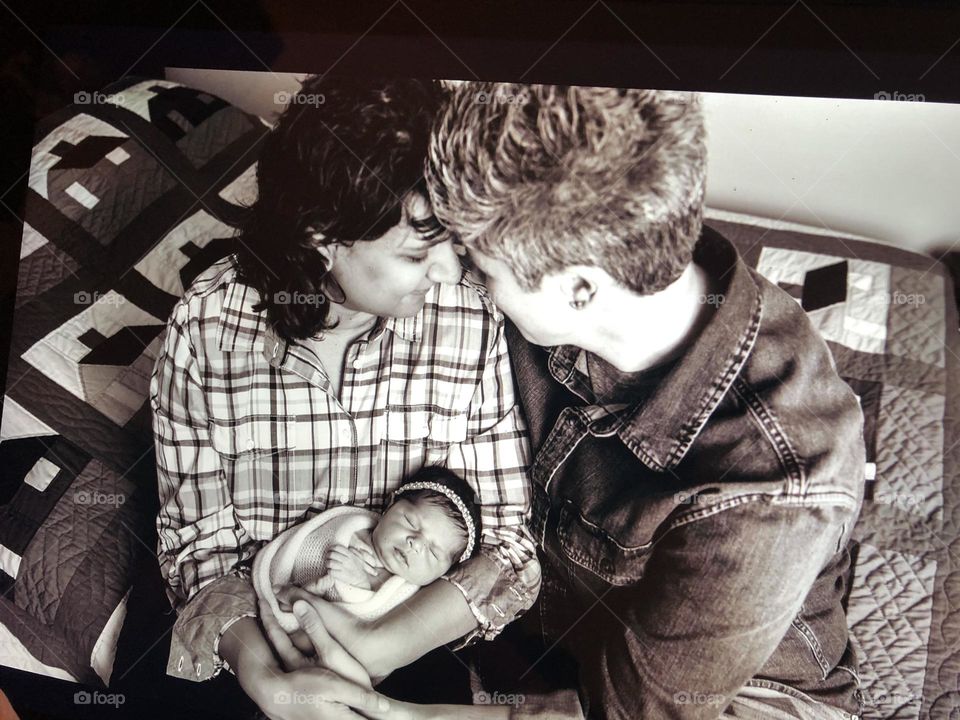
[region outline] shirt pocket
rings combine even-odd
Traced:
[[[557,533],[560,547],[564,555],[575,564],[607,583],[617,586],[633,585],[642,578],[647,557],[652,546],[652,542],[634,546],[627,546],[620,543],[604,528],[586,519],[573,504],[568,501],[561,507],[558,520]]]
[[[296,416],[265,416],[244,419],[231,426],[212,424],[210,428],[210,441],[219,456],[231,500],[239,517],[255,539],[271,539],[275,533],[303,514],[311,505],[313,498],[312,483],[300,487],[294,480],[294,465],[293,458],[296,447]]]
[[[409,466],[419,466],[443,463],[447,455],[449,446],[466,441],[468,420],[467,414],[448,416],[430,409],[391,407],[383,416],[380,438],[392,456],[398,453],[403,455]]]
[[[221,456],[234,461],[242,456],[247,455],[252,457],[273,454],[279,451],[296,449],[296,416],[271,416],[269,417],[244,419],[231,426],[212,424],[210,428],[211,445]]]
[[[461,415],[447,416],[431,410],[415,409],[406,409],[402,408],[389,408],[384,416],[382,437],[386,442],[406,444],[411,443],[422,443],[429,447],[436,446],[445,446],[465,441],[467,433],[467,418],[465,414]]]

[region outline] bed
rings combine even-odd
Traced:
[[[31,167],[8,373],[0,436],[0,612],[0,664],[104,686],[130,669],[115,667],[117,640],[123,636],[127,603],[154,549],[155,473],[147,394],[150,373],[172,304],[200,271],[232,250],[232,235],[255,192],[256,151],[267,129],[262,121],[208,94],[166,81],[129,78],[47,119],[39,129]],[[932,259],[864,239],[711,210],[706,222],[732,240],[749,263],[796,298],[827,340],[840,373],[857,393],[864,411],[868,456],[866,500],[857,529],[847,613],[861,663],[866,718],[956,718],[960,708],[960,495],[957,387],[960,340],[950,275]]]

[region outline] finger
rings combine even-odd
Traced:
[[[319,670],[311,674],[318,685],[310,684],[324,700],[342,704],[361,712],[365,716],[378,718],[385,717],[398,718],[398,714],[389,715],[392,704],[388,698],[368,688],[363,687],[328,670]]]
[[[347,550],[335,547],[330,551],[329,560],[331,562],[346,563],[351,561],[353,557]]]
[[[370,688],[371,684],[369,676],[365,668],[330,635],[316,610],[306,602],[299,601],[294,604],[294,611],[301,626],[306,632],[314,646],[318,662],[329,669],[363,687]]]
[[[269,606],[260,601],[260,618],[262,626],[269,642],[285,667],[289,670],[298,669],[306,664],[306,659],[293,644],[286,632],[279,624]]]

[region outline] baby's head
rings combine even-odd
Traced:
[[[428,585],[448,571],[452,566],[470,557],[479,543],[480,517],[472,489],[459,476],[443,467],[431,466],[422,469],[405,480],[395,493],[393,502],[385,512],[372,533],[372,542],[375,550],[386,569],[418,586]]]

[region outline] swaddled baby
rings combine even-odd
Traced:
[[[282,586],[292,584],[339,604],[358,617],[369,620],[376,619],[446,573],[454,565],[471,557],[480,541],[480,516],[473,491],[461,477],[443,467],[429,466],[413,474],[395,491],[392,503],[382,515],[359,507],[341,506],[329,509],[301,524],[288,529],[262,548],[254,559],[253,576],[256,592],[269,606],[284,629],[291,633],[299,627],[295,615],[280,609],[275,593]]]

